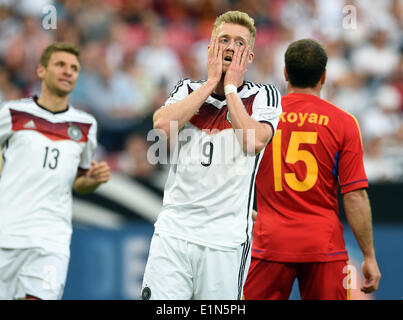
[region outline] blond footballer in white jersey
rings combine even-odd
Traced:
[[[72,203],[72,189],[81,194],[90,192],[109,179],[109,166],[104,162],[96,162],[91,160],[96,147],[96,121],[92,116],[69,105],[67,99],[76,82],[80,66],[78,50],[68,43],[55,43],[47,48],[42,55],[37,72],[42,82],[41,96],[37,97],[5,102],[0,105],[0,144],[2,148],[2,170],[0,178],[0,299],[60,299],[64,289],[70,252]]]
[[[163,206],[157,221],[143,281],[142,299],[240,299],[250,260],[250,246],[252,226],[252,213],[254,182],[264,148],[273,136],[281,111],[281,98],[277,89],[269,85],[259,85],[244,81],[247,64],[252,62],[254,55],[252,51],[256,30],[252,19],[247,15],[238,11],[230,11],[217,18],[208,50],[208,80],[196,82],[186,79],[179,82],[164,105],[154,115],[154,127],[162,131],[170,139],[176,139],[176,159],[172,164],[165,188]],[[172,124],[178,128],[177,136],[170,136]]]

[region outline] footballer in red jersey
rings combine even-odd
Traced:
[[[353,116],[320,98],[321,87],[325,81],[327,56],[325,50],[313,40],[305,39],[290,44],[285,55],[285,76],[288,83],[288,93],[282,100],[283,111],[272,143],[267,147],[256,179],[257,201],[257,216],[253,231],[252,260],[244,290],[244,299],[288,299],[295,279],[298,279],[302,299],[348,299],[348,287],[346,283],[348,270],[347,265],[348,257],[343,236],[343,227],[340,221],[337,194],[338,187],[340,187],[347,219],[362,251],[364,259],[362,270],[365,280],[362,291],[369,293],[377,289],[381,277],[375,256],[372,232],[371,211],[366,190],[368,183],[363,164],[363,149],[358,123]]]

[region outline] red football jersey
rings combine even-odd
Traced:
[[[340,221],[337,194],[337,189],[340,184],[342,194],[356,189],[369,187],[363,164],[363,149],[358,123],[353,116],[314,95],[304,94],[289,94],[282,98],[283,112],[280,118],[277,131],[270,145],[267,146],[256,178],[258,219],[255,224],[252,252],[252,257],[281,262],[322,262],[348,259],[343,236],[343,227]]]

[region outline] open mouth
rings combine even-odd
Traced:
[[[224,61],[231,62],[232,61],[232,57],[226,56],[225,58],[224,56]]]

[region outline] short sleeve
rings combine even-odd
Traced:
[[[95,119],[94,119],[88,133],[88,138],[84,148],[81,154],[81,157],[80,161],[79,168],[83,170],[88,170],[91,166],[91,162],[93,158],[97,145],[97,123]]]
[[[190,81],[190,80],[186,78],[181,80],[180,80],[173,89],[169,95],[169,96],[164,105],[165,106],[178,102],[182,100],[187,96],[189,95],[188,85]]]
[[[4,144],[11,135],[12,133],[12,122],[10,113],[9,109],[5,103],[1,103],[0,106],[0,146]]]
[[[269,123],[273,129],[273,133],[275,132],[279,121],[279,118],[282,112],[281,99],[281,94],[275,86],[271,85],[265,85],[261,87],[257,95],[253,104],[252,111],[252,118],[257,121]]]
[[[368,180],[365,171],[363,160],[363,149],[361,135],[358,122],[356,120],[353,116],[350,116],[346,122],[345,120],[343,145],[337,156],[338,158],[338,164],[337,169],[339,177],[339,181],[341,189],[341,193],[344,194],[354,190],[368,187]]]

